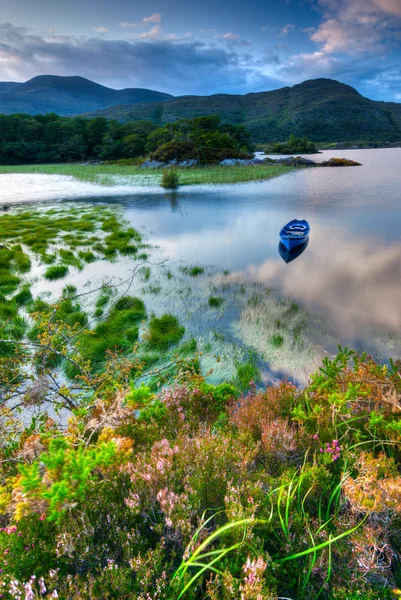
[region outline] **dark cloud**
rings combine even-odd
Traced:
[[[206,94],[218,91],[250,91],[256,83],[260,85],[262,81],[268,87],[276,87],[278,82],[261,75],[256,67],[252,67],[249,55],[245,56],[232,47],[223,48],[215,44],[207,44],[189,39],[178,40],[170,35],[168,39],[157,39],[157,35],[150,41],[141,39],[115,40],[93,37],[61,36],[52,34],[39,36],[26,29],[7,23],[0,25],[0,79],[25,80],[39,74],[79,75],[117,87],[137,86],[163,90],[176,94],[188,94],[193,93]]]

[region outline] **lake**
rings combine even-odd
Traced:
[[[313,317],[314,326],[309,328],[309,339],[322,352],[334,352],[337,342],[358,349],[366,349],[378,358],[401,357],[401,148],[368,150],[328,151],[309,157],[318,161],[333,157],[347,157],[362,163],[362,167],[344,168],[303,169],[269,181],[232,185],[184,187],[173,193],[167,193],[159,188],[131,188],[126,186],[102,187],[64,177],[44,175],[1,175],[0,204],[45,201],[103,202],[122,204],[127,219],[134,227],[145,233],[150,243],[161,247],[163,256],[172,262],[209,265],[218,271],[229,270],[228,281],[237,281],[241,278],[256,286],[276,289],[282,296],[291,298],[303,305]],[[310,242],[305,251],[295,260],[286,264],[278,253],[279,231],[282,225],[293,218],[307,219],[311,227]],[[83,283],[92,269],[104,269],[100,263],[86,268],[79,278]],[[252,345],[252,336],[249,332],[242,340]],[[263,323],[263,310],[253,325]]]

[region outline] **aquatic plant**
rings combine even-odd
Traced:
[[[204,274],[205,270],[204,267],[196,266],[192,266],[194,267],[180,267],[181,271],[185,274],[189,275],[192,277],[196,277],[200,275]]]
[[[163,172],[162,177],[161,186],[166,189],[177,189],[179,185],[179,176],[177,172],[175,170],[171,169],[164,169]]]
[[[210,296],[208,300],[208,302],[209,306],[214,307],[220,307],[223,303],[224,299],[221,297]]]
[[[46,279],[51,280],[59,279],[65,277],[69,271],[68,267],[64,265],[55,265],[50,267],[45,271],[44,276]]]
[[[167,350],[171,345],[175,344],[181,340],[185,332],[185,328],[179,325],[178,319],[174,316],[170,314],[165,314],[158,318],[153,315],[150,320],[148,330],[146,334],[146,337],[149,347],[159,350]]]

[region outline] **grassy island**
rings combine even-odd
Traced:
[[[138,166],[115,163],[117,164],[86,165],[74,164],[24,165],[12,166],[0,166],[0,174],[15,173],[39,173],[53,175],[61,175],[72,176],[79,180],[102,185],[120,185],[124,183],[132,185],[161,185],[163,169],[142,168]],[[190,167],[175,167],[174,171],[178,173],[179,185],[214,184],[226,184],[270,179],[279,175],[293,171],[294,167],[279,165],[264,164],[260,165],[244,165],[222,166],[218,165]]]

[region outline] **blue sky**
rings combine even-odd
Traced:
[[[146,87],[175,94],[243,93],[273,89],[319,77],[338,79],[355,87],[366,96],[381,100],[401,101],[401,0],[201,0],[67,0],[0,0],[0,81],[23,81],[39,74],[80,75],[112,87]]]

